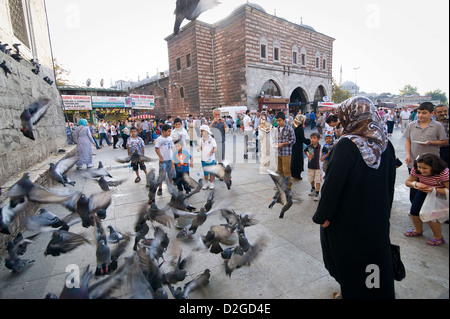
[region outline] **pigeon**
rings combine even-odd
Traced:
[[[118,158],[116,158],[116,161],[120,163],[126,163],[131,162],[132,165],[136,165],[141,162],[147,162],[154,161],[154,160],[150,158],[143,155],[140,155],[136,149],[131,155],[127,157],[122,159]]]
[[[180,26],[184,19],[190,20],[194,20],[202,13],[214,7],[221,3],[217,0],[176,0],[176,8],[174,12],[176,17],[174,27],[174,33],[176,36],[179,32]]]
[[[153,222],[157,222],[165,226],[169,227],[172,225],[173,221],[173,217],[165,213],[169,211],[169,207],[167,204],[164,208],[160,209],[155,205],[150,205],[144,204],[141,209],[141,210],[145,210],[145,215],[146,219],[151,221]]]
[[[148,252],[148,248],[142,247],[137,250],[137,254],[138,262],[147,281],[151,290],[153,299],[168,299],[167,293],[165,292],[163,288],[162,273],[160,269],[160,265],[158,266],[155,259],[150,256]]]
[[[131,294],[130,299],[153,299],[154,291],[147,279],[143,271],[139,265],[138,258],[135,252],[131,257],[127,257],[124,259],[129,259],[133,261],[131,267],[128,277],[128,285],[130,289]]]
[[[9,68],[6,64],[6,61],[3,61],[0,65],[0,66],[3,70],[5,74],[5,76],[8,76],[8,74],[12,74],[11,70]]]
[[[66,188],[66,184],[71,184],[69,185],[75,186],[75,182],[70,180],[67,176],[66,174],[76,163],[78,159],[76,156],[73,156],[68,158],[64,158],[60,160],[55,164],[54,163],[50,163],[49,174],[50,178],[60,183]]]
[[[124,237],[121,233],[120,233],[116,231],[113,227],[113,226],[110,225],[106,227],[108,228],[110,233],[108,237],[107,238],[107,242],[110,243],[118,243],[125,238]]]
[[[244,235],[242,233],[238,235],[245,238],[239,240],[239,245],[235,247],[232,253],[230,258],[225,262],[225,271],[227,276],[231,277],[231,273],[236,269],[244,265],[249,263],[255,259],[259,254],[266,244],[266,239],[263,237],[258,238],[254,245],[250,245]],[[246,243],[246,246],[241,244]]]
[[[190,257],[185,257],[187,258],[181,259],[182,254],[180,250],[180,252],[177,263],[175,269],[169,272],[165,273],[163,273],[162,278],[163,283],[168,284],[174,284],[178,282],[183,281],[186,277],[187,273],[186,266],[189,261],[190,261]]]
[[[27,243],[32,242],[28,239],[24,239],[20,233],[17,235],[21,237],[15,237],[14,242],[8,241],[7,246],[8,255],[5,259],[5,266],[13,272],[11,273],[17,274],[19,273],[36,260],[28,259],[22,259],[18,256],[23,254],[25,251]]]
[[[121,255],[126,251],[126,247],[127,247],[130,241],[130,235],[128,234],[122,234],[120,235],[124,238],[117,242],[117,245],[114,245],[112,250],[111,251],[111,261],[108,267],[110,272],[111,271],[115,271],[118,267],[118,260]]]
[[[200,247],[204,249],[210,249],[210,252],[216,254],[221,253],[223,250],[220,244],[221,243],[225,245],[234,245],[236,240],[232,238],[234,229],[226,225],[212,225],[206,235],[199,236]]]
[[[15,60],[19,62],[22,60],[23,60],[23,59],[20,54],[21,53],[16,53],[9,55]]]
[[[112,178],[111,174],[108,171],[103,165],[101,161],[99,161],[98,167],[95,169],[90,169],[85,176],[87,178],[92,178],[94,179],[102,177],[110,177]]]
[[[34,231],[42,231],[46,227],[55,228],[59,228],[63,230],[68,230],[70,226],[74,224],[79,221],[79,219],[75,220],[73,216],[69,215],[62,219],[61,220],[58,216],[44,208],[40,208],[37,214],[31,217],[28,217],[25,221],[25,225],[27,229]]]
[[[210,276],[211,274],[209,269],[205,269],[204,272],[194,279],[185,284],[183,289],[179,286],[175,291],[172,286],[169,286],[170,289],[175,299],[187,299],[190,292],[191,292],[200,288],[202,288],[206,287],[209,283]]]
[[[71,198],[75,193],[71,193],[63,192],[52,190],[48,190],[45,188],[32,182],[30,179],[30,174],[27,172],[23,174],[22,178],[13,185],[8,191],[7,196],[10,197],[11,206],[14,208],[17,202],[22,202],[25,197],[31,202],[46,204],[51,203],[60,203],[67,200]]]
[[[292,197],[290,190],[286,190],[286,186],[287,184],[285,179],[280,175],[274,172],[268,170],[269,174],[276,186],[277,190],[269,207],[270,210],[276,203],[280,203],[282,205],[282,209],[280,213],[279,218],[283,218],[285,213],[293,204]]]
[[[192,194],[191,196],[201,190],[203,186],[203,179],[198,179],[200,180],[196,181],[191,177],[190,178],[189,174],[186,172],[182,174],[182,176],[184,180],[192,190],[190,194]]]
[[[155,171],[153,168],[148,172],[147,177],[147,186],[149,187],[148,200],[148,204],[151,205],[155,202],[155,196],[159,185],[164,181],[165,175],[165,171],[164,169],[160,169],[158,178],[156,178]]]
[[[201,207],[199,211],[194,213],[178,211],[179,216],[180,215],[191,216],[193,217],[191,224],[182,229],[177,235],[177,238],[185,238],[187,237],[192,238],[192,237],[196,232],[198,228],[199,227],[204,224],[210,214],[212,214],[221,210],[219,209],[211,211],[206,211],[204,207]]]
[[[163,254],[167,248],[169,244],[169,238],[167,234],[162,228],[163,227],[154,226],[154,237],[151,241],[149,247],[148,245],[149,254],[150,258],[156,261],[163,257]]]
[[[76,192],[70,199],[62,203],[68,210],[79,215],[81,219],[83,227],[87,228],[94,225],[94,215],[102,209],[106,209],[110,205],[111,201],[112,191],[108,191],[90,195],[92,196],[88,197],[84,194],[80,192]]]
[[[48,244],[44,253],[45,256],[49,255],[56,256],[66,253],[75,249],[81,245],[91,243],[84,236],[67,231],[63,230],[58,230],[53,233],[51,239]]]
[[[8,45],[7,43],[3,44],[1,44],[3,42],[0,41],[0,47],[0,51],[5,52],[6,48]]]
[[[196,208],[189,204],[186,200],[187,199],[200,190],[196,189],[192,191],[192,192],[186,195],[182,192],[178,191],[169,180],[166,175],[166,182],[170,195],[171,193],[171,198],[168,204],[171,207],[174,214],[175,218],[179,217],[178,210],[183,211],[189,211],[191,212],[196,210]],[[199,188],[201,188],[202,182],[199,181],[198,189]]]
[[[121,184],[122,184],[125,179],[118,180],[112,181],[108,181],[103,177],[105,176],[101,176],[98,181],[98,183],[101,189],[105,191],[106,191],[110,190],[110,186],[117,186]]]
[[[52,81],[48,76],[46,76],[43,78],[45,82],[46,82],[50,85],[54,84],[53,83],[53,79]]]
[[[0,207],[0,232],[4,234],[10,234],[9,226],[11,223],[20,212],[24,211],[24,210],[28,203],[28,201],[26,197],[24,197],[19,200],[16,200],[14,204],[12,204],[12,201],[2,207]]]
[[[38,123],[44,115],[48,109],[50,105],[50,99],[42,98],[28,106],[25,109],[20,115],[21,123],[21,131],[25,137],[35,140],[33,129],[34,129],[34,125]]]
[[[12,45],[15,49],[17,54],[20,54],[20,51],[19,46],[22,44],[18,43],[15,43]]]
[[[138,244],[141,239],[145,239],[145,235],[149,232],[149,227],[147,223],[147,210],[142,208],[139,212],[137,220],[135,224],[135,242],[133,248],[134,251],[136,251],[138,247]]]
[[[227,224],[230,228],[242,230],[246,227],[254,225],[258,223],[259,221],[251,216],[247,214],[242,214],[238,215],[234,210],[226,209],[222,209],[221,211],[222,217],[226,218]]]
[[[97,265],[95,273],[96,276],[101,275],[107,274],[109,272],[108,267],[111,262],[111,251],[108,245],[106,232],[99,218],[95,216],[94,221],[95,219],[96,241],[97,244],[96,249],[96,257]]]
[[[217,163],[219,164],[208,166],[206,166],[203,168],[205,172],[208,172],[214,176],[216,176],[220,181],[224,181],[229,191],[231,188],[232,180],[231,175],[232,169],[231,165],[222,163]]]

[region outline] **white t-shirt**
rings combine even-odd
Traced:
[[[215,140],[215,139],[210,136],[209,138],[205,140],[202,138],[200,139],[201,153],[201,160],[209,163],[213,161],[215,161],[215,154],[214,152],[211,156],[209,155],[213,149],[213,148],[217,148],[217,144]]]
[[[183,149],[186,145],[186,141],[190,139],[189,138],[187,131],[184,128],[180,128],[180,132],[176,129],[172,129],[171,136],[173,142],[174,142],[181,138],[183,147]]]
[[[406,111],[402,110],[400,113],[400,117],[404,120],[409,120],[409,119],[411,115],[410,111]]]
[[[254,128],[250,125],[252,125],[252,122],[251,118],[247,115],[245,115],[243,119],[244,129],[244,131],[252,131],[253,129]]]
[[[173,150],[174,144],[171,137],[167,137],[159,136],[156,141],[155,144],[155,148],[159,149],[164,162],[165,161],[172,160],[173,154]]]

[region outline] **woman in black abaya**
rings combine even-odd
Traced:
[[[297,180],[302,180],[301,174],[304,170],[304,159],[303,144],[310,145],[310,139],[305,139],[304,128],[304,124],[306,120],[306,116],[299,114],[295,118],[293,122],[293,126],[296,138],[296,142],[292,145],[291,166],[291,177]]]
[[[393,200],[396,169],[394,148],[388,139],[384,128],[384,124],[372,102],[365,97],[354,97],[341,104],[338,111],[339,120],[343,128],[343,135],[333,150],[327,171],[327,177],[322,187],[321,196],[317,210],[313,218],[314,222],[321,225],[321,243],[325,267],[340,285],[342,298],[380,298],[385,299],[394,298],[394,278],[389,235],[391,206]]]

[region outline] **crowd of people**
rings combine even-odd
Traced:
[[[226,152],[225,143],[227,134],[237,134],[242,136],[244,141],[244,160],[248,159],[249,151],[253,149],[258,157],[261,172],[271,168],[284,177],[286,195],[291,196],[293,182],[300,181],[307,161],[307,179],[311,186],[309,195],[319,202],[313,221],[321,226],[321,242],[325,267],[341,286],[341,292],[335,296],[346,298],[394,298],[394,279],[389,234],[389,221],[394,192],[396,169],[402,165],[389,139],[395,126],[400,127],[405,141],[406,165],[410,174],[404,185],[410,188],[411,208],[409,212],[414,228],[403,233],[408,237],[419,237],[423,235],[423,222],[419,216],[424,202],[431,192],[445,197],[449,190],[448,147],[448,106],[424,102],[416,109],[410,110],[406,107],[399,111],[391,109],[378,109],[368,98],[354,97],[343,103],[333,111],[290,114],[284,111],[272,112],[258,111],[239,114],[235,120],[230,116],[222,116],[220,110],[214,110],[211,118],[189,116],[185,119],[169,116],[165,120],[122,121],[107,123],[102,119],[96,127],[82,119],[75,131],[68,129],[80,145],[94,144],[101,149],[104,141],[115,148],[120,147],[128,149],[128,155],[137,150],[139,154],[144,155],[144,145],[154,143],[161,168],[165,169],[179,191],[192,192],[182,177],[193,166],[192,155],[187,147],[196,145],[200,153],[205,182],[202,189],[214,189],[214,178],[207,167],[224,161]],[[383,289],[369,290],[364,280],[368,276],[364,268],[370,264],[376,264],[382,271],[381,285]],[[426,221],[433,233],[427,244],[433,246],[439,246],[445,243],[439,221]],[[80,150],[80,165],[92,166],[92,157]],[[140,182],[139,169],[146,173],[146,168],[143,164],[132,168],[136,173],[136,183]],[[307,125],[313,132],[308,136],[304,136]],[[162,195],[161,184],[156,194]]]

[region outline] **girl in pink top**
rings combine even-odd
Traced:
[[[423,235],[423,223],[419,216],[420,210],[428,193],[432,192],[435,188],[437,194],[445,194],[445,189],[449,190],[449,170],[446,166],[446,163],[435,154],[426,153],[417,157],[409,176],[405,183],[406,187],[414,188],[418,190],[418,191],[412,203],[410,213],[411,218],[414,225],[415,229],[405,232],[404,235],[408,237],[415,237]],[[433,237],[427,241],[427,244],[434,246],[438,246],[445,243],[441,230],[441,224],[436,221],[428,223],[433,233]]]

